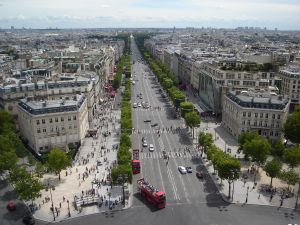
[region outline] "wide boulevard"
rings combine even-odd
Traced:
[[[151,107],[148,108],[140,107],[133,108],[133,127],[136,129],[132,136],[133,144],[133,149],[139,149],[142,169],[140,174],[134,175],[133,198],[133,203],[131,208],[121,211],[110,211],[105,213],[76,218],[60,222],[60,224],[69,225],[85,224],[94,225],[155,225],[159,224],[164,225],[194,225],[198,224],[203,225],[209,224],[254,225],[283,225],[300,223],[300,217],[299,213],[291,209],[286,209],[266,206],[231,204],[224,202],[209,175],[202,164],[202,160],[197,156],[197,152],[193,150],[189,136],[184,127],[184,122],[179,118],[174,118],[175,112],[173,107],[169,101],[161,96],[159,83],[157,83],[154,76],[147,65],[143,61],[133,39],[132,44],[132,60],[135,62],[132,67],[132,77],[134,85],[132,85],[132,104],[137,103],[148,102]],[[167,202],[166,208],[158,210],[139,196],[137,192],[136,180],[143,177],[158,189],[166,192]],[[193,173],[181,174],[178,170],[178,166],[192,166]],[[196,170],[204,172],[204,180],[199,180],[195,175]],[[166,128],[170,128],[172,125],[173,130],[178,127],[180,128],[178,132],[166,132]],[[142,136],[146,139],[148,147],[142,147]],[[162,151],[166,151],[169,157],[168,164],[163,155]],[[154,145],[154,151],[150,153],[149,148],[150,143]],[[190,151],[183,154],[187,147]],[[44,224],[38,220],[36,224]],[[151,122],[143,122],[146,120],[151,120]],[[157,123],[155,127],[150,126]]]

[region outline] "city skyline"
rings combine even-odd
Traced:
[[[51,1],[47,0],[42,1],[34,0],[20,1],[22,0],[0,0],[0,28],[9,28],[13,26],[16,28],[57,28],[82,28],[131,27],[198,27],[233,28],[242,26],[257,27],[272,29],[277,28],[281,30],[299,30],[300,12],[300,4],[299,0],[264,0],[260,1],[256,0],[249,2],[242,0],[218,0],[213,2],[206,0],[199,1],[195,0],[167,0],[163,1],[155,0],[150,1],[142,0],[108,0],[104,1],[88,0],[84,1],[80,0],[64,0],[63,2],[56,0]]]

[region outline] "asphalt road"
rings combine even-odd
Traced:
[[[265,206],[230,204],[223,202],[210,178],[207,173],[203,181],[198,180],[195,176],[195,171],[200,170],[206,172],[199,158],[192,158],[196,153],[192,151],[184,156],[183,148],[187,146],[191,147],[191,143],[186,132],[183,128],[180,133],[168,133],[162,132],[160,138],[150,124],[158,123],[160,128],[173,126],[174,127],[182,126],[183,122],[179,119],[173,119],[174,112],[168,102],[161,98],[157,86],[158,84],[153,81],[153,76],[149,75],[149,68],[142,63],[136,62],[133,66],[132,73],[137,75],[134,78],[138,80],[133,87],[132,102],[140,102],[145,101],[149,102],[152,108],[159,106],[162,110],[143,109],[139,107],[133,110],[133,126],[142,133],[135,133],[132,138],[133,142],[133,148],[143,149],[141,156],[142,170],[141,174],[134,176],[134,182],[141,177],[145,178],[158,189],[165,191],[167,198],[167,205],[165,209],[158,210],[135,193],[134,194],[133,205],[130,209],[122,211],[113,211],[76,218],[60,222],[61,225],[77,225],[81,224],[98,225],[135,225],[139,224],[148,225],[155,225],[159,224],[164,225],[207,225],[211,224],[218,225],[283,225],[300,223],[300,213],[292,210]],[[18,213],[15,219],[14,216],[6,211],[5,207],[1,207],[0,214],[0,225],[13,224],[21,224],[21,220]],[[179,165],[186,166],[191,166],[194,170],[192,174],[180,174],[177,168]],[[148,148],[142,148],[142,136],[147,139],[148,145],[153,144],[155,149],[154,152],[149,152]],[[134,62],[141,57],[135,45],[132,45]],[[170,158],[168,166],[162,156],[163,149],[170,153]],[[1,192],[1,206],[3,206],[6,192],[11,193],[6,188],[2,188]],[[136,93],[142,93],[143,99],[137,99]],[[151,119],[152,123],[145,123],[144,119]],[[37,220],[37,224],[47,224]],[[180,156],[177,154],[180,147],[181,149]],[[136,183],[134,183],[134,192],[136,191]]]

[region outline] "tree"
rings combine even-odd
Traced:
[[[280,175],[280,178],[288,184],[288,190],[290,186],[291,185],[295,185],[297,183],[298,179],[298,174],[292,169],[287,171],[282,171]]]
[[[194,139],[194,129],[195,127],[199,127],[200,125],[201,120],[200,119],[199,115],[195,112],[188,112],[190,113],[186,113],[185,117],[185,121],[188,127],[190,127],[192,130],[192,136]]]
[[[284,153],[283,157],[286,163],[292,168],[296,167],[296,166],[300,165],[300,148],[298,147],[293,147],[286,149],[286,151]]]
[[[111,173],[112,181],[115,184],[121,184],[119,179],[120,175],[126,174],[127,176],[127,182],[132,183],[132,171],[130,165],[118,165],[118,166],[113,168]]]
[[[14,149],[13,148],[10,143],[10,141],[8,137],[6,136],[0,135],[0,174],[4,172],[6,170],[10,170],[15,167],[16,164],[18,159]]]
[[[192,102],[181,102],[180,105],[181,116],[184,118],[185,118],[185,114],[190,113],[188,112],[193,112],[194,110],[194,106]]]
[[[14,186],[14,189],[19,199],[26,201],[32,201],[37,198],[41,196],[41,191],[44,187],[37,177],[32,173],[32,174],[28,172],[22,167],[15,167],[11,172],[10,176],[10,180]]]
[[[10,114],[5,110],[0,110],[0,134],[4,134],[8,131],[14,131],[15,129],[15,125],[14,120],[11,114]]]
[[[71,166],[71,160],[67,155],[66,153],[57,148],[53,148],[48,155],[47,166],[49,170],[54,172],[58,174],[59,176],[59,181],[60,179],[60,174],[61,170],[65,169],[69,166]]]
[[[276,157],[275,158],[281,159],[283,158],[284,150],[285,152],[285,147],[283,143],[282,144],[282,140],[277,140],[279,141],[276,141],[273,145],[271,149],[271,152],[272,156]]]
[[[282,165],[282,163],[276,160],[271,160],[273,161],[268,161],[264,167],[264,169],[268,177],[269,176],[271,178],[270,185],[271,188],[272,186],[272,184],[273,178],[279,176],[281,171]]]
[[[288,117],[283,127],[283,130],[287,139],[294,143],[300,144],[300,137],[299,133],[300,127],[300,112],[298,109],[289,116]]]
[[[255,138],[250,141],[247,141],[243,146],[243,151],[245,155],[249,155],[252,159],[255,162],[259,165],[260,165],[264,164],[267,158],[267,156],[270,151],[271,147],[269,143],[266,139],[262,138]]]
[[[260,137],[257,132],[253,131],[249,132],[243,132],[239,135],[238,140],[239,144],[241,149],[243,149],[244,144],[247,142],[251,141],[253,139],[258,138]]]
[[[207,152],[207,148],[213,144],[213,139],[212,134],[208,133],[200,132],[198,138],[199,146],[200,144],[203,150],[202,153],[202,155],[204,150],[205,154]]]
[[[130,148],[132,144],[131,141],[130,137],[126,134],[122,134],[120,138],[120,145],[124,145]]]

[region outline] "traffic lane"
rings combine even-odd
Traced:
[[[299,214],[289,210],[272,208],[264,206],[248,205],[243,206],[237,205],[220,204],[208,205],[204,203],[196,205],[192,204],[176,204],[168,206],[165,209],[157,210],[149,205],[148,207],[134,207],[130,209],[122,211],[110,211],[105,213],[89,215],[88,217],[80,217],[60,222],[61,225],[79,225],[83,224],[98,225],[125,225],[140,224],[155,225],[159,224],[186,225],[205,224],[224,225],[282,225],[299,223],[300,218]]]

